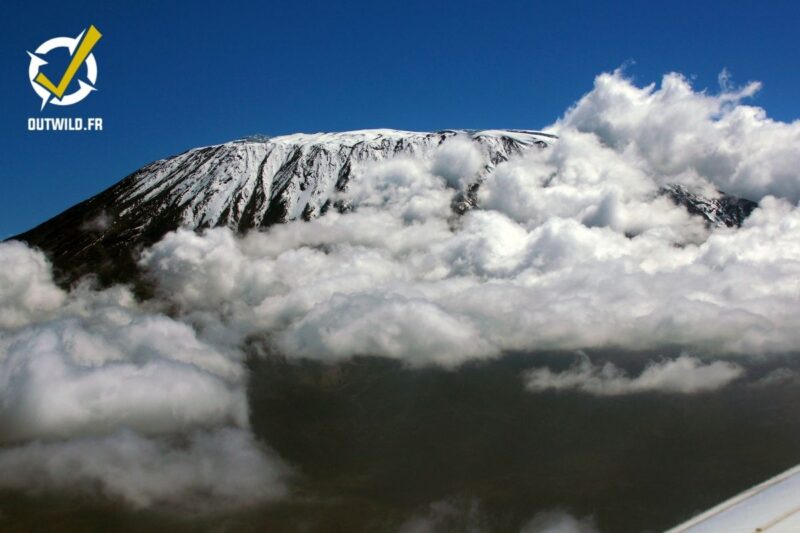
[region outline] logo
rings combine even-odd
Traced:
[[[59,106],[67,106],[75,104],[81,101],[94,91],[98,72],[97,63],[92,50],[103,35],[92,25],[74,38],[66,37],[59,37],[53,38],[41,44],[34,53],[28,52],[30,59],[29,70],[28,74],[32,88],[41,99],[41,111],[49,103]],[[66,48],[71,58],[67,67],[56,84],[41,71],[41,67],[49,63],[42,57],[59,48]],[[85,64],[85,79],[79,77],[77,81],[77,88],[66,94],[71,85],[75,88],[74,79]]]

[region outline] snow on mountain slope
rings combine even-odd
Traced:
[[[498,164],[531,149],[543,149],[556,140],[554,136],[535,131],[509,130],[415,132],[378,129],[336,133],[298,134],[269,138],[246,139],[194,149],[147,165],[100,194],[75,206],[17,238],[42,249],[48,254],[63,282],[72,282],[86,274],[96,274],[103,283],[131,280],[137,273],[135,258],[141,249],[151,245],[168,232],[179,227],[200,228],[226,226],[240,232],[300,218],[311,219],[334,207],[344,211],[347,206],[336,199],[362,165],[398,157],[430,157],[441,144],[454,137],[469,139],[481,154],[483,169],[463,191],[453,190],[453,211],[458,214],[476,206],[479,183]],[[679,187],[663,189],[676,202],[715,225],[739,225],[755,204],[723,196],[718,199],[702,199]]]
[[[702,216],[710,225],[733,227],[740,226],[742,222],[755,208],[757,204],[749,200],[727,195],[722,195],[717,198],[705,198],[689,191],[686,187],[673,184],[662,188],[662,192],[670,197],[676,204],[684,206],[691,214]]]
[[[176,157],[155,162],[131,176],[129,185],[117,198],[125,207],[118,215],[125,217],[143,211],[155,214],[166,208],[179,211],[181,224],[195,228],[223,225],[240,230],[267,225],[275,222],[315,216],[327,208],[335,192],[343,189],[359,164],[401,156],[426,156],[446,140],[460,132],[415,133],[390,130],[365,130],[343,133],[300,134],[277,137],[260,142],[244,140],[191,150]],[[534,145],[545,146],[547,136],[529,132],[473,132],[470,137],[481,149],[486,159],[486,170]]]

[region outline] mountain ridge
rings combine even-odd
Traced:
[[[111,187],[12,239],[18,239],[43,250],[51,260],[59,282],[66,286],[89,274],[94,275],[102,285],[136,280],[138,272],[136,260],[140,251],[156,242],[168,232],[183,227],[197,230],[224,226],[240,233],[291,220],[316,218],[332,208],[345,210],[348,206],[336,203],[336,196],[345,189],[360,165],[402,156],[429,156],[446,140],[456,137],[467,139],[477,147],[483,158],[483,168],[463,192],[454,190],[452,206],[455,214],[461,214],[477,205],[477,191],[483,179],[500,163],[534,148],[545,149],[556,140],[555,135],[531,130],[443,130],[435,132],[413,132],[385,129],[335,133],[297,134],[275,137],[243,139],[191,149],[174,156],[154,161],[129,175]],[[755,206],[753,202],[724,195],[716,199],[700,197],[679,186],[671,186],[660,190],[695,215],[704,217],[709,225],[738,226]]]

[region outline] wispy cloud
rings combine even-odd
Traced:
[[[675,359],[648,363],[644,370],[637,376],[629,376],[627,372],[610,362],[600,365],[594,365],[586,354],[581,353],[576,363],[563,372],[554,372],[547,368],[538,368],[527,371],[524,376],[526,388],[532,392],[557,391],[575,391],[598,396],[617,396],[651,392],[681,394],[693,394],[711,391],[724,387],[744,374],[744,369],[735,363],[720,361],[705,363],[694,357],[683,355]]]

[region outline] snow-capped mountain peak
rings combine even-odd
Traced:
[[[240,230],[320,214],[337,190],[343,190],[357,165],[400,156],[426,156],[449,138],[459,135],[468,137],[481,149],[487,160],[487,169],[534,145],[545,146],[550,137],[539,132],[493,130],[469,132],[452,130],[430,133],[378,129],[336,133],[296,134],[258,140],[242,140],[190,150],[177,156],[152,163],[126,179],[124,190],[119,194],[120,216],[127,217],[135,213],[160,213],[166,208],[179,211],[181,225],[194,228],[225,225]]]
[[[543,132],[520,130],[446,130],[428,133],[381,129],[335,133],[301,133],[276,137],[257,137],[197,148],[146,165],[107,190],[75,206],[35,228],[17,237],[46,251],[64,281],[73,281],[88,273],[96,274],[103,283],[130,279],[137,275],[136,258],[139,250],[156,242],[168,232],[181,227],[196,229],[225,226],[239,232],[297,219],[309,219],[319,216],[335,205],[336,198],[362,165],[402,156],[429,157],[447,140],[457,137],[471,141],[483,158],[483,169],[465,191],[454,191],[452,208],[457,215],[475,206],[480,182],[500,163],[529,150],[545,148],[556,140],[554,136]],[[661,191],[714,225],[739,225],[755,204],[724,196],[719,199],[701,198],[678,186]]]

